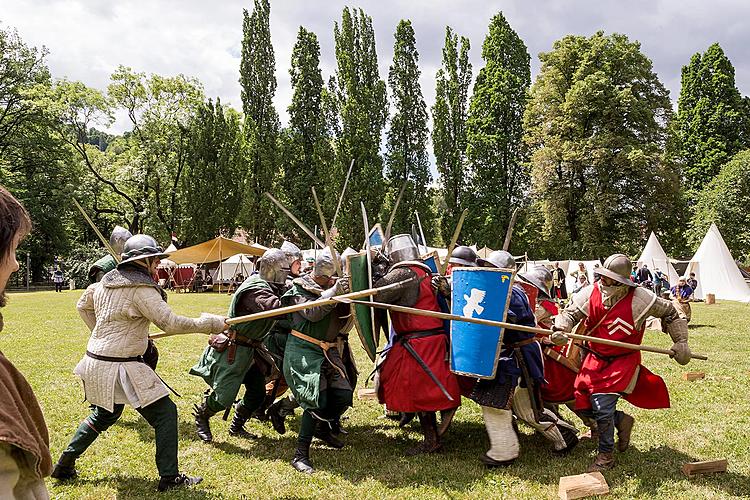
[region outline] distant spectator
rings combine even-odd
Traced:
[[[565,273],[559,266],[559,262],[555,262],[554,267],[552,271],[553,279],[553,297],[565,300],[568,296],[565,279],[566,278]]]
[[[696,278],[696,276],[694,272],[689,273],[689,277],[686,281],[686,282],[694,292],[697,290],[698,282]]]
[[[588,278],[586,274],[580,274],[577,279],[576,286],[572,293],[573,295],[590,284]]]
[[[62,292],[64,279],[64,273],[58,266],[53,273],[53,279],[55,286],[55,292]]]
[[[597,264],[594,264],[593,275],[594,282],[598,282],[601,278],[601,275],[597,272],[597,268],[601,267],[599,263],[595,263]]]
[[[654,278],[653,282],[654,292],[657,296],[661,296],[661,292],[665,287],[669,288],[668,278],[659,268],[655,268],[654,273]]]
[[[642,283],[653,282],[653,276],[651,272],[645,263],[638,271],[636,277],[636,282],[640,284]]]
[[[587,276],[587,270],[584,263],[583,262],[579,262],[578,264],[578,268],[570,272],[569,275],[573,277],[578,281],[580,275],[582,275],[582,274]]]
[[[632,282],[637,282],[637,278],[638,268],[636,264],[633,264],[630,277]]]
[[[678,312],[678,314],[689,322],[691,318],[691,307],[689,302],[691,297],[693,294],[693,290],[687,283],[687,279],[684,277],[679,277],[678,284],[671,288],[670,296],[674,305]]]

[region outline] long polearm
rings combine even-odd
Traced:
[[[377,294],[382,291],[400,287],[410,282],[416,278],[412,278],[381,287],[377,287],[341,295],[336,297],[324,299],[320,299],[313,301],[279,308],[243,316],[227,319],[226,324],[232,325],[270,318],[311,308],[352,300]],[[150,339],[155,339],[184,334],[185,333],[175,333],[159,332],[149,336]]]
[[[471,318],[442,312],[422,310],[410,307],[374,302],[347,299],[342,295],[336,299],[341,301],[399,312],[432,317],[447,320],[453,320],[511,329],[520,331],[548,336],[554,334],[551,330],[491,320],[476,318]],[[561,332],[569,338],[577,340],[582,340],[626,349],[644,351],[673,356],[675,351],[649,346],[639,345],[565,332]],[[691,354],[691,359],[708,360],[707,356],[698,354]]]
[[[86,213],[83,208],[75,198],[71,198],[73,202],[98,237],[102,242],[109,253],[113,256],[117,263],[121,262],[121,257],[114,250],[111,246],[108,240],[106,239]]]
[[[386,241],[390,238],[390,235],[395,216],[404,193],[407,186],[408,181],[405,181],[402,186],[399,193],[388,221],[386,228],[384,237]]]
[[[327,246],[308,228],[278,200],[272,195],[268,192],[265,193],[265,195],[296,224],[304,232],[318,245],[323,249]]]
[[[334,247],[321,206],[314,187],[313,185],[311,188],[314,201],[326,240],[327,247],[330,252],[335,271],[338,276],[343,276],[340,261]]]
[[[351,161],[340,196],[334,214],[331,225],[331,231],[335,227],[338,214],[343,201],[346,190],[352,171],[354,164],[354,157]]]
[[[519,208],[515,208],[513,212],[507,229],[505,238],[502,250],[507,251],[509,249],[514,227],[516,222]]]
[[[440,269],[440,274],[445,274],[450,257],[456,245],[463,223],[468,212],[468,209],[464,209],[459,219],[449,246],[447,249],[447,253],[445,261],[441,264]]]

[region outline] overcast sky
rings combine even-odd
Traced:
[[[431,1],[427,0],[342,2],[330,0],[271,0],[271,33],[275,50],[278,87],[274,102],[285,125],[291,92],[288,70],[292,49],[300,24],[315,32],[320,40],[322,69],[326,80],[335,70],[333,27],[345,5],[361,7],[374,19],[381,78],[386,79],[393,52],[393,34],[399,19],[410,18],[415,28],[420,59],[422,90],[429,107],[434,101],[435,74],[440,64],[446,24],[470,39],[474,76],[481,67],[481,47],[491,16],[501,10],[529,48],[533,77],[539,71],[538,53],[549,51],[554,41],[568,34],[590,35],[598,30],[621,33],[641,42],[643,52],[653,60],[656,72],[669,90],[674,103],[679,93],[680,69],[695,52],[704,50],[718,40],[735,66],[738,87],[743,94],[750,94],[750,0],[581,0]],[[220,96],[223,101],[241,110],[238,78],[243,7],[252,10],[252,1],[216,0],[0,0],[0,21],[5,27],[16,27],[28,45],[46,46],[50,53],[47,60],[54,77],[67,77],[104,90],[112,72],[120,63],[142,72],[172,75],[180,73],[200,79],[208,97]],[[121,120],[114,128],[120,132],[125,124]]]

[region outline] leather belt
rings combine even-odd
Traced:
[[[142,356],[126,357],[115,357],[100,355],[91,352],[86,349],[86,356],[100,361],[111,362],[116,362],[120,363],[125,362],[138,362],[146,364]],[[168,384],[154,371],[154,373],[161,382],[166,386],[168,390],[175,394],[178,398],[182,396],[177,392]]]
[[[510,344],[505,344],[504,343],[503,348],[510,348],[512,349],[521,347],[538,341],[535,337],[531,337],[533,338],[526,339],[516,343]]]
[[[348,380],[348,378],[343,370],[339,366],[332,362],[328,355],[328,351],[330,348],[339,347],[337,342],[332,343],[319,340],[293,329],[290,333],[294,336],[300,339],[316,345],[317,346],[322,349],[325,358],[341,375],[344,379]]]

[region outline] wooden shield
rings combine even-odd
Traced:
[[[373,308],[366,306],[355,304],[352,307],[352,314],[354,318],[354,323],[360,339],[365,350],[372,361],[375,361],[379,335],[374,325]],[[368,269],[367,252],[361,252],[347,256],[346,265],[346,273],[350,276],[351,282],[350,284],[351,292],[355,292],[372,288],[371,282],[372,282]],[[371,300],[368,298],[364,298],[360,300]]]
[[[441,263],[440,262],[437,251],[433,251],[421,256],[422,261],[423,260],[424,264],[428,266],[431,270],[434,275],[439,273]]]

